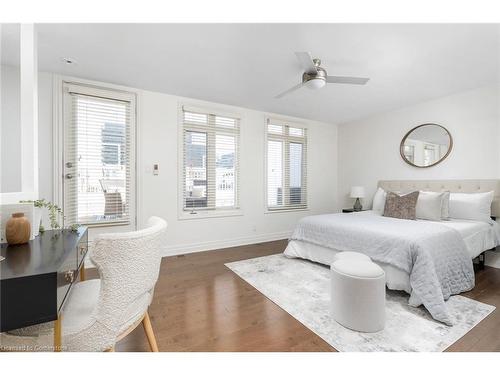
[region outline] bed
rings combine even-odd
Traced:
[[[490,223],[468,220],[431,221],[425,220],[410,221],[383,217],[372,211],[343,214],[316,215],[302,219],[297,226],[285,251],[286,256],[306,259],[327,265],[331,263],[335,254],[340,251],[359,251],[367,254],[386,271],[386,281],[388,289],[405,291],[410,295],[409,304],[416,306],[423,304],[436,320],[452,325],[454,319],[448,315],[444,301],[451,296],[474,288],[474,275],[471,261],[500,244],[500,224],[495,221]],[[492,205],[492,216],[500,215],[499,202],[500,180],[454,180],[452,181],[380,181],[378,186],[386,190],[403,192],[416,190],[463,192],[478,192],[495,191],[495,198]]]

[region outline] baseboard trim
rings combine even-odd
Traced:
[[[284,231],[268,234],[237,238],[225,240],[208,241],[200,243],[166,246],[162,251],[162,257],[179,255],[213,250],[238,246],[248,245],[258,243],[279,240],[288,239],[293,231]]]
[[[288,239],[292,233],[292,231],[284,231],[269,234],[244,237],[226,240],[207,241],[205,242],[181,245],[170,245],[163,248],[161,252],[162,257],[172,256],[220,249],[266,242],[279,240]],[[89,257],[86,256],[84,268],[95,268]],[[89,240],[88,243],[89,251],[91,251],[94,242]]]
[[[214,250],[232,247],[286,239],[290,237],[293,231],[285,231],[268,234],[252,236],[219,241],[209,241],[200,243],[181,245],[173,245],[164,247],[161,253],[163,258],[164,257]],[[485,265],[488,266],[500,269],[500,247],[495,251],[487,251]],[[88,256],[85,261],[85,268],[92,268],[93,265]],[[91,249],[94,241],[89,241],[89,249]]]

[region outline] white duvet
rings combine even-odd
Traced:
[[[303,218],[298,224],[291,239],[302,241],[341,251],[356,251],[364,253],[371,257],[374,261],[388,264],[409,274],[410,284],[412,289],[409,303],[414,306],[423,304],[435,319],[451,325],[453,321],[449,315],[444,302],[451,295],[472,289],[474,285],[474,276],[471,258],[467,251],[465,243],[458,230],[431,222],[403,220],[384,217],[371,212],[348,214],[340,214],[320,215]]]

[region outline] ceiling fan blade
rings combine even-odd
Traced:
[[[305,84],[303,83],[299,83],[301,84],[296,85],[289,89],[275,96],[274,98],[277,99],[281,98],[286,95],[300,88]]]
[[[295,53],[305,72],[309,74],[315,74],[317,73],[317,69],[313,61],[311,54],[308,52],[295,52]]]
[[[326,82],[330,83],[347,84],[353,84],[362,85],[366,84],[369,80],[369,78],[355,77],[335,76],[327,76],[326,78]]]

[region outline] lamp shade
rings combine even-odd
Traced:
[[[363,186],[353,186],[351,187],[350,196],[352,198],[364,198],[365,196],[365,191]]]
[[[308,80],[305,84],[305,86],[311,89],[319,89],[325,86],[326,82],[325,79],[319,78],[315,78]]]

